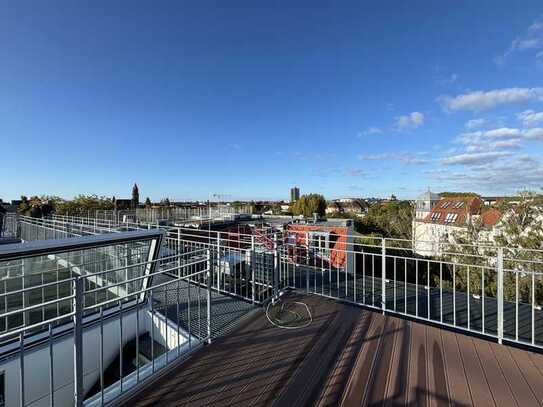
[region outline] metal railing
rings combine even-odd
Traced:
[[[109,403],[204,343],[212,340],[212,318],[210,265],[211,257],[208,249],[198,249],[180,254],[158,257],[163,231],[150,230],[6,246],[0,250],[0,268],[4,288],[0,295],[0,304],[5,304],[0,313],[0,321],[5,321],[0,336],[0,365],[6,381],[6,404],[23,406],[45,403],[51,405],[101,405]]]
[[[262,239],[261,233],[237,233],[208,231],[128,222],[111,224],[93,219],[71,219],[76,227],[93,229],[99,232],[155,227],[166,231],[165,245],[173,254],[205,247],[210,250],[213,288],[258,304],[266,302],[281,289],[289,287],[390,313],[480,334],[502,340],[510,341],[536,347],[543,347],[543,250],[514,247],[503,247],[493,244],[454,244],[449,241],[433,241],[429,242],[335,233],[324,245],[311,231],[303,232],[299,230],[269,233]],[[433,257],[418,254],[421,244],[432,248]],[[54,218],[55,222],[70,222],[65,218]],[[235,264],[237,268],[233,273],[229,264]]]

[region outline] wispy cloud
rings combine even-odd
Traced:
[[[533,110],[526,110],[516,115],[518,116],[517,117],[522,123],[525,127],[534,127],[540,123],[543,123],[543,112],[536,112]]]
[[[382,134],[383,132],[379,127],[371,126],[373,127],[369,127],[362,131],[358,133],[357,137],[361,138],[361,137],[373,135]]]
[[[408,114],[396,117],[395,122],[395,126],[398,130],[411,129],[417,128],[423,125],[425,118],[423,113],[417,112],[416,111]]]
[[[407,165],[418,165],[430,163],[432,159],[426,158],[427,152],[419,152],[415,153],[409,152],[401,152],[397,153],[385,153],[369,155],[359,155],[358,158],[365,161],[387,161],[394,160],[399,161]]]
[[[536,50],[543,48],[543,16],[540,16],[536,21],[527,28],[525,32],[513,39],[508,49],[502,54],[495,58],[495,62],[500,65],[505,63],[507,59],[516,53]],[[536,57],[537,59],[542,52],[537,52]]]
[[[455,96],[443,95],[438,97],[437,100],[445,111],[461,111],[461,110],[478,112],[492,109],[503,105],[523,103],[533,101],[543,101],[543,88],[539,87],[529,88],[517,88],[510,88],[498,89],[487,91],[475,91]]]
[[[471,190],[475,189],[486,191],[516,192],[522,188],[539,188],[543,181],[543,169],[538,160],[528,154],[515,157],[508,157],[506,161],[496,161],[483,163],[469,167],[464,167],[462,171],[456,171],[449,167],[433,169],[425,171],[425,175],[441,183],[460,189],[467,189]]]
[[[521,130],[520,130],[516,128],[512,128],[502,127],[504,128],[500,128],[486,131],[483,134],[484,137],[493,138],[504,138],[519,137],[521,134]]]
[[[511,156],[512,154],[509,152],[483,152],[479,153],[467,153],[455,155],[441,159],[441,163],[445,165],[457,165],[472,166],[486,164],[494,162],[499,159],[503,157]]]
[[[483,127],[486,123],[486,119],[482,118],[478,118],[480,119],[472,119],[465,123],[465,125],[464,125],[467,130],[474,130]]]

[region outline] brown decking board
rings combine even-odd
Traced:
[[[289,295],[306,303],[311,309],[314,321],[310,326],[295,330],[284,330],[271,325],[261,310],[229,334],[196,352],[192,357],[151,386],[143,390],[127,401],[125,405],[146,406],[201,406],[205,405],[222,406],[302,406],[306,405],[335,406],[388,405],[423,406],[533,406],[541,405],[543,393],[543,355],[513,348],[470,336],[378,313],[317,296]]]

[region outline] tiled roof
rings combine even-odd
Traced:
[[[431,211],[423,220],[423,222],[459,226],[465,225],[470,215],[478,215],[483,204],[479,197],[467,196],[469,197],[461,196],[457,197],[448,197],[440,199],[434,206]]]
[[[487,227],[491,227],[495,225],[501,218],[502,217],[502,213],[498,210],[494,208],[488,208],[481,213],[481,219],[483,226]]]

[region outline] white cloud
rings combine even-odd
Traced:
[[[429,177],[442,183],[458,189],[466,189],[473,190],[475,188],[483,193],[503,193],[507,191],[514,193],[521,189],[529,187],[530,188],[539,189],[543,182],[543,168],[540,164],[540,160],[528,155],[518,155],[507,158],[509,159],[485,164],[462,168],[462,171],[453,171],[451,167],[433,169],[424,172]]]
[[[531,128],[533,129],[526,130],[524,133],[524,137],[528,139],[539,139],[543,140],[543,128]]]
[[[480,153],[468,153],[460,154],[449,157],[443,158],[441,161],[442,164],[447,165],[462,165],[471,166],[491,163],[503,157],[509,156],[512,154],[509,152],[482,152]]]
[[[480,128],[486,124],[486,119],[480,118],[478,119],[472,119],[465,123],[465,128],[469,130],[472,130]]]
[[[380,134],[384,133],[383,132],[380,128],[372,126],[373,127],[369,127],[363,131],[358,134],[358,136],[359,138],[365,136]]]
[[[538,124],[543,122],[543,112],[536,112],[532,110],[526,110],[518,114],[517,113],[517,118],[522,121],[523,125],[526,127],[533,127],[537,125]]]
[[[503,140],[495,142],[490,144],[490,148],[494,149],[519,148],[520,148],[520,139],[511,139],[509,140]]]
[[[532,50],[537,50],[543,48],[543,16],[540,16],[525,32],[515,38],[511,43],[508,49],[501,55],[495,58],[495,62],[498,64],[502,64],[512,55],[518,52],[524,52]],[[540,53],[535,56],[538,58]]]
[[[443,109],[447,111],[455,111],[464,110],[477,112],[491,109],[502,105],[522,103],[532,101],[539,101],[543,100],[543,88],[539,87],[533,88],[510,88],[498,89],[487,91],[475,91],[468,93],[455,96],[443,95],[437,98]]]
[[[483,135],[484,137],[493,138],[505,138],[518,137],[521,135],[521,131],[519,129],[513,128],[497,128],[499,129],[495,129],[484,132]]]
[[[396,121],[395,125],[397,129],[401,130],[411,128],[418,128],[424,124],[424,114],[419,112],[413,112],[409,114],[396,117]]]

